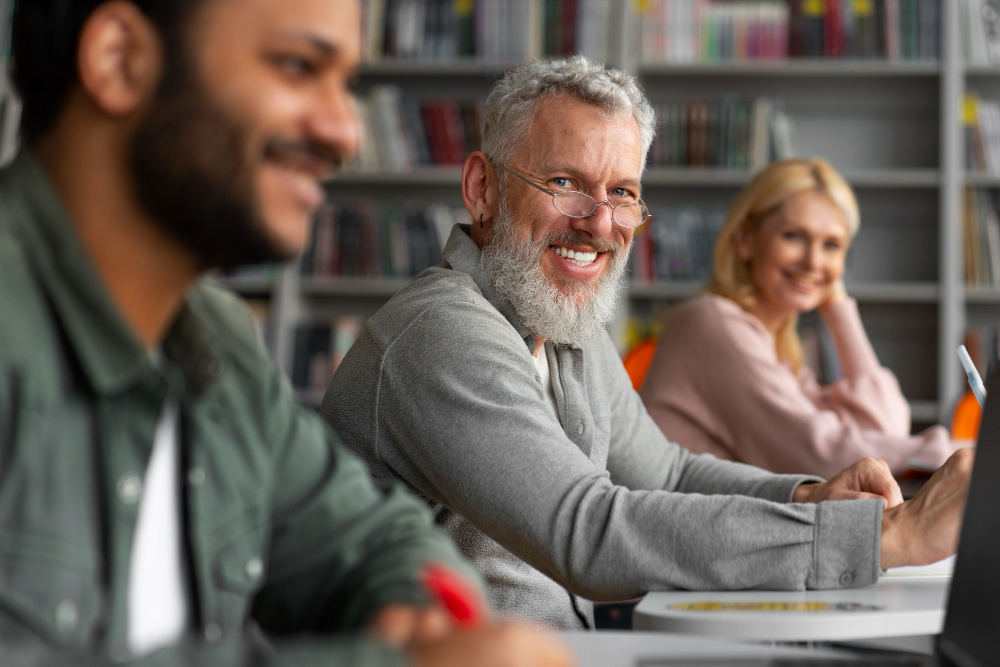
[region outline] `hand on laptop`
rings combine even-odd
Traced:
[[[881,546],[881,567],[885,569],[905,565],[922,565],[935,562],[955,553],[957,549],[964,507],[973,465],[974,453],[973,448],[964,448],[955,452],[912,499],[898,506],[886,509],[883,515]]]
[[[818,484],[803,484],[796,488],[793,498],[794,502],[808,502],[817,503],[828,500],[844,500],[878,498],[884,498],[889,508],[894,507],[904,502],[898,485],[885,461],[879,459],[865,458],[855,463],[826,482]]]
[[[470,664],[470,656],[475,656],[475,664],[485,667],[571,667],[575,662],[569,649],[551,633],[530,625],[511,622],[502,622],[471,631],[459,631],[443,640],[419,645],[410,652],[412,663],[418,667],[465,667]]]

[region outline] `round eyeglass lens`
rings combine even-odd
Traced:
[[[596,201],[586,193],[568,191],[556,193],[553,198],[553,202],[557,210],[565,215],[573,217],[587,217],[593,214],[596,209]]]
[[[627,203],[616,206],[613,210],[613,220],[618,224],[624,227],[634,228],[640,226],[645,220],[648,215],[645,206],[639,203]]]

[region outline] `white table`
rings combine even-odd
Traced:
[[[596,632],[565,632],[560,635],[576,655],[578,667],[634,667],[640,658],[707,659],[728,659],[779,656],[812,656],[843,657],[851,655],[845,652],[826,649],[811,651],[797,648],[779,647],[773,648],[705,638],[660,633],[617,631],[600,631]]]
[[[950,577],[885,577],[877,584],[869,588],[822,591],[783,592],[767,591],[712,592],[691,592],[685,591],[649,593],[633,611],[633,625],[635,629],[755,641],[842,641],[938,634],[942,631]]]

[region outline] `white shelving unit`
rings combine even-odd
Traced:
[[[855,187],[862,211],[862,230],[848,258],[848,291],[858,299],[867,328],[882,361],[895,371],[910,401],[915,422],[946,421],[964,387],[954,351],[964,333],[968,311],[989,311],[1000,304],[1000,290],[966,290],[962,281],[961,195],[963,186],[1000,187],[1000,178],[963,174],[959,101],[967,85],[1000,95],[1000,67],[967,68],[962,64],[957,4],[942,1],[942,52],[940,62],[889,62],[882,60],[798,60],[731,64],[643,65],[634,67],[650,99],[714,99],[731,92],[747,97],[766,96],[783,102],[797,129],[801,154],[828,158]],[[271,286],[278,320],[275,354],[287,370],[291,365],[291,333],[300,319],[348,313],[370,315],[407,281],[379,279],[301,279],[291,267]],[[504,66],[474,62],[382,62],[365,65],[360,72],[361,90],[375,83],[393,83],[420,98],[482,99],[505,70]],[[460,207],[461,167],[443,166],[396,173],[343,173],[327,184],[331,197],[437,201]],[[726,207],[751,174],[746,171],[652,167],[644,175],[645,196],[655,215],[658,206],[683,205]],[[657,312],[698,292],[700,282],[635,283],[628,288],[627,309],[638,314]],[[267,286],[233,284],[238,290],[259,295]],[[303,401],[315,405],[320,397],[304,394]]]

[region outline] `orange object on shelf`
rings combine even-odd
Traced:
[[[632,382],[634,389],[637,390],[641,387],[656,349],[656,339],[646,339],[632,347],[626,354],[623,360],[623,364]]]
[[[982,411],[980,406],[972,391],[970,390],[965,393],[956,406],[953,415],[951,427],[951,437],[955,439],[974,440],[978,435]]]

